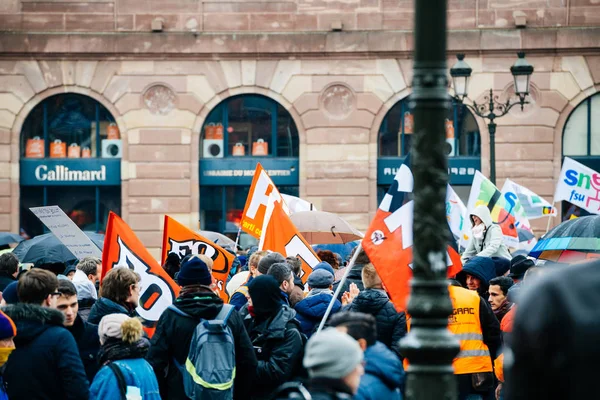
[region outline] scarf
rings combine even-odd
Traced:
[[[144,337],[132,344],[124,342],[120,339],[110,338],[101,346],[98,356],[100,365],[105,365],[113,361],[125,359],[136,359],[145,357],[150,347],[150,342]]]
[[[501,321],[504,316],[510,309],[512,305],[513,304],[507,301],[509,300],[505,300],[500,307],[493,311],[499,321]]]
[[[308,293],[307,297],[309,297],[317,295],[323,293],[329,294],[333,296],[334,292],[328,288],[314,288]]]

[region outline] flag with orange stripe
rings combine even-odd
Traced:
[[[170,277],[152,256],[127,224],[116,214],[110,211],[104,242],[102,257],[102,281],[107,272],[113,268],[122,267],[131,269],[141,276],[139,304],[135,311],[144,321],[145,329],[150,337],[153,333],[155,324],[164,310],[173,303],[179,293],[180,288]]]
[[[259,245],[259,250],[269,250],[280,253],[285,256],[298,257],[302,262],[302,274],[301,279],[305,284],[313,268],[320,262],[312,247],[303,237],[284,210],[281,202],[276,201],[274,196],[269,199],[265,215],[265,219]]]
[[[213,242],[178,222],[169,216],[165,216],[162,252],[162,262],[163,266],[169,253],[175,253],[182,258],[190,254],[204,254],[213,260],[212,270],[213,282],[215,285],[215,290],[226,304],[229,300],[225,287],[230,269],[236,257]]]

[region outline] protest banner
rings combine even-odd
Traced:
[[[446,204],[446,215],[450,229],[455,241],[460,244],[463,241],[468,242],[469,237],[462,238],[468,221],[467,209],[463,202],[450,185],[447,185]],[[466,245],[461,246],[466,248]]]
[[[531,220],[544,217],[555,216],[556,214],[556,208],[550,203],[527,188],[516,183],[509,179],[506,179],[505,183],[502,189],[502,193],[506,196],[517,197],[523,208],[527,219]]]
[[[320,261],[313,249],[296,228],[286,212],[284,210],[281,202],[277,201],[274,195],[269,200],[265,214],[262,233],[259,244],[259,250],[268,250],[280,253],[285,256],[298,257],[302,260],[302,272],[301,279],[305,284],[312,270]]]
[[[593,214],[600,214],[600,174],[592,169],[585,166],[569,157],[564,157],[563,166],[557,184],[554,197],[554,202],[561,201],[567,201]]]
[[[99,258],[102,256],[101,250],[92,241],[64,212],[59,206],[53,206],[35,207],[29,208],[32,212],[58,239],[78,260],[89,256]]]
[[[171,305],[178,295],[180,288],[152,256],[127,224],[115,213],[110,212],[108,220],[102,256],[102,263],[103,267],[101,280],[101,284],[105,276],[111,269],[121,267],[128,268],[139,274],[141,278],[140,285],[140,298],[136,312],[144,321],[146,332],[151,336],[155,324],[164,310]]]
[[[162,263],[164,266],[168,253],[175,253],[181,258],[191,254],[204,254],[213,260],[212,273],[218,294],[222,298],[224,302],[228,302],[229,300],[225,287],[230,270],[234,260],[236,257],[213,242],[183,225],[174,219],[165,215],[162,252]]]
[[[274,196],[275,200],[280,203],[282,208],[286,215],[289,215],[289,210],[277,188],[260,163],[257,163],[252,183],[250,188],[240,224],[240,228],[249,234],[259,239],[261,235],[265,218],[265,213],[270,197]]]

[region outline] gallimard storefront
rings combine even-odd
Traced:
[[[34,108],[24,122],[21,137],[20,186],[20,225],[22,233],[31,237],[44,233],[44,228],[40,221],[29,211],[30,207],[50,205],[59,205],[80,228],[84,230],[104,232],[109,210],[120,212],[121,196],[121,143],[120,136],[113,117],[101,104],[88,97],[76,94],[62,94],[46,98]]]

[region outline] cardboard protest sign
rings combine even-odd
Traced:
[[[289,210],[277,188],[259,162],[258,162],[254,175],[242,216],[241,223],[241,229],[258,239],[260,238],[262,232],[266,209],[269,201],[270,196],[274,196],[277,202],[280,202],[283,210],[289,216]]]
[[[152,256],[127,224],[117,215],[112,212],[109,215],[102,255],[102,266],[103,264],[101,283],[108,270],[122,267],[131,269],[141,276],[139,305],[136,309],[136,313],[145,321],[145,327],[153,326],[158,320],[163,311],[172,304],[178,295],[180,288],[164,270]],[[153,329],[146,329],[149,335],[153,334]]]
[[[213,260],[212,273],[215,280],[219,296],[226,302],[230,299],[225,289],[227,278],[234,260],[236,257],[213,242],[183,225],[169,216],[165,216],[163,240],[162,253],[162,262],[163,266],[169,253],[176,253],[182,258],[190,254],[204,254]]]
[[[59,206],[34,207],[30,208],[32,212],[67,248],[78,260],[89,256],[101,258],[101,250],[89,238],[64,212]]]

